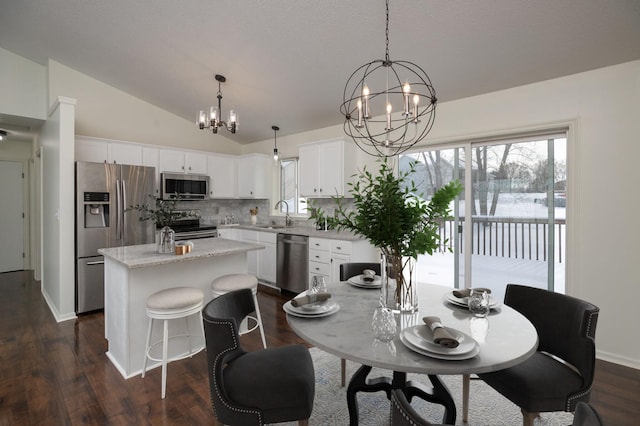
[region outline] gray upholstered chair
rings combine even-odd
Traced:
[[[206,305],[203,311],[203,318],[206,342],[210,391],[214,414],[220,423],[232,425],[259,425],[299,420],[299,425],[306,425],[312,412],[315,390],[315,375],[312,361],[308,349],[301,345],[292,345],[247,352],[240,345],[238,326],[247,315],[255,311],[254,301],[251,289],[242,289],[229,292],[214,299]]]
[[[366,269],[370,269],[374,271],[378,275],[380,275],[381,271],[380,263],[357,263],[344,263],[340,265],[340,281],[346,281],[350,278],[354,276],[360,275]],[[345,387],[346,381],[346,360],[341,358],[341,386]]]
[[[533,419],[541,412],[549,412],[560,411],[573,412],[580,401],[588,402],[594,377],[595,361],[595,334],[599,308],[588,302],[569,296],[541,289],[513,284],[509,284],[506,289],[504,303],[523,314],[536,328],[539,338],[539,345],[536,353],[524,362],[513,367],[491,373],[479,374],[480,378],[504,396],[520,407],[523,413],[523,425],[533,425]]]

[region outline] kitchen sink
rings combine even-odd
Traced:
[[[282,229],[287,227],[284,225],[270,225],[266,224],[264,225],[256,225],[256,227],[266,229]]]

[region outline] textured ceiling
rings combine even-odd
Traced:
[[[231,139],[244,144],[273,137],[271,124],[278,124],[280,136],[342,123],[339,109],[346,80],[359,65],[384,56],[384,2],[380,0],[330,0],[312,1],[290,0],[0,0],[0,47],[44,65],[49,58],[194,122],[197,111],[215,103],[217,87],[213,74],[224,74],[228,82],[222,86],[224,115],[233,107],[240,113],[240,130]],[[640,59],[640,1],[636,0],[392,0],[390,6],[390,58],[418,63],[430,75],[440,102],[453,100],[620,63]]]

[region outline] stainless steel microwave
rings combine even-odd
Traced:
[[[204,200],[209,198],[209,176],[205,175],[170,173],[161,173],[161,195],[162,199],[167,200],[177,199],[182,200]]]

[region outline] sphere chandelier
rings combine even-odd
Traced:
[[[389,0],[386,0],[386,43],[385,58],[372,61],[361,66],[352,73],[344,88],[343,102],[340,107],[341,114],[345,117],[344,130],[365,153],[375,156],[389,157],[403,153],[427,136],[433,126],[437,101],[435,90],[428,75],[420,66],[408,61],[391,61],[389,54]],[[373,91],[372,88],[384,88],[384,91]],[[373,113],[379,114],[374,118]]]

